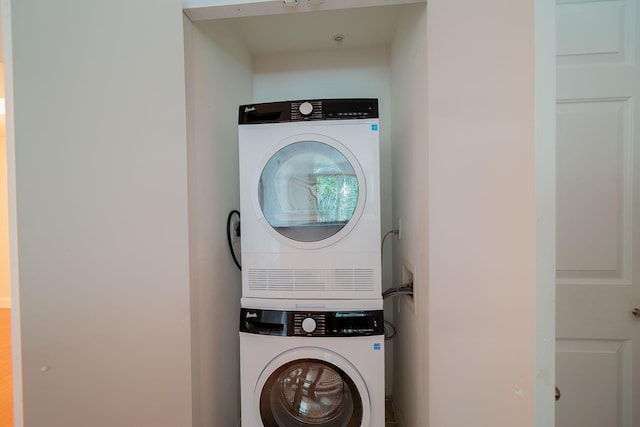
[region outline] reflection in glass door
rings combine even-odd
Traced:
[[[287,145],[272,156],[266,164],[261,175],[259,185],[259,202],[264,215],[270,226],[280,234],[292,240],[303,242],[316,242],[329,238],[342,230],[354,218],[364,185],[360,185],[354,166],[338,149],[327,144],[315,141],[302,141]]]

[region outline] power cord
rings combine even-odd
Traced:
[[[397,333],[397,331],[393,323],[388,320],[384,320],[385,341],[393,339]],[[396,287],[384,291],[382,295],[384,299],[393,296],[403,294],[409,294],[409,289],[405,289],[405,287]],[[384,247],[386,240],[389,235],[394,234],[399,236],[400,230],[398,229],[394,229],[387,232],[383,237],[381,243],[381,263],[383,262],[384,256]],[[411,284],[410,294],[413,295],[413,289]],[[387,329],[391,329],[388,334]]]
[[[231,234],[231,222],[234,215],[238,215],[238,222],[236,227],[233,231],[239,238],[241,234],[240,225],[240,212],[236,210],[232,210],[229,214],[227,220],[226,230],[227,240],[230,252],[234,262],[238,269],[242,270],[241,265],[236,256],[232,241]]]
[[[413,283],[407,285],[403,285],[399,287],[390,288],[383,292],[383,299],[399,295],[408,295],[413,296]]]
[[[384,320],[384,326],[385,342],[394,338],[397,332],[395,327],[392,322],[388,321],[389,320]],[[387,332],[387,326],[390,330],[390,333]]]
[[[381,262],[383,261],[384,247],[386,239],[389,235],[394,234],[399,235],[399,229],[394,229],[387,232],[382,239],[381,246]]]
[[[383,292],[383,299],[389,298],[394,296],[403,295],[408,295],[413,296],[413,284],[410,284],[388,289]],[[393,339],[397,333],[395,326],[391,321],[384,320],[385,341]],[[392,331],[387,334],[387,326]]]

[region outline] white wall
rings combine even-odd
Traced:
[[[192,24],[185,19],[188,115],[189,212],[190,233],[192,342],[194,426],[228,426],[239,425],[239,346],[238,327],[241,290],[241,277],[229,253],[225,232],[227,215],[231,210],[239,208],[237,119],[239,104],[253,102],[252,85],[251,57],[228,21]],[[236,246],[238,259],[240,247]]]
[[[414,289],[414,299],[404,296],[395,301],[397,335],[394,341],[394,377],[393,400],[397,418],[404,426],[428,426],[429,391],[428,386],[429,374],[427,369],[430,355],[427,330],[429,301],[428,262],[428,232],[429,211],[427,203],[428,155],[427,132],[429,128],[427,102],[427,6],[415,5],[403,10],[398,19],[397,31],[392,44],[392,80],[393,198],[393,213],[394,223],[401,219],[401,236],[394,246],[394,277],[397,282],[402,282],[402,267],[413,273]]]
[[[429,348],[430,426],[534,426],[536,418],[536,316],[553,316],[553,308],[549,302],[537,304],[538,268],[536,256],[546,250],[554,251],[549,239],[538,243],[539,228],[550,226],[537,224],[536,214],[549,213],[537,205],[539,197],[553,196],[538,191],[553,192],[550,188],[536,189],[536,174],[548,159],[536,157],[536,132],[535,27],[534,2],[455,0],[432,0],[429,4],[428,24],[429,196]]]
[[[19,288],[24,396],[24,425],[53,427],[134,425],[183,427],[191,424],[191,377],[187,194],[183,40],[180,2],[151,0],[102,2],[22,0],[11,2],[11,25],[5,59],[13,120],[8,143],[15,151],[18,251],[11,254],[19,259],[19,285],[14,283],[14,294]]]

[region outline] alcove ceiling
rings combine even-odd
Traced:
[[[239,35],[254,55],[269,54],[338,48],[344,49],[377,47],[389,45],[394,35],[399,9],[411,3],[424,3],[424,0],[351,0],[347,8],[343,0],[338,3],[328,0],[314,2],[301,0],[295,7],[283,6],[283,1],[279,0],[240,5],[237,9],[226,6],[203,8],[185,9],[186,16],[195,21],[206,21],[206,25],[213,25],[220,19],[224,19],[236,27]]]
[[[398,7],[389,6],[304,13],[273,15],[254,17],[232,18],[250,51],[255,54],[271,54],[285,52],[338,48],[362,48],[383,46],[389,44],[394,34]]]

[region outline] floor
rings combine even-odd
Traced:
[[[11,366],[11,352],[10,329],[10,309],[0,309],[0,427],[9,427],[13,425],[13,410]]]
[[[392,402],[391,400],[387,399],[385,402],[385,427],[397,427],[399,426],[396,420]]]

